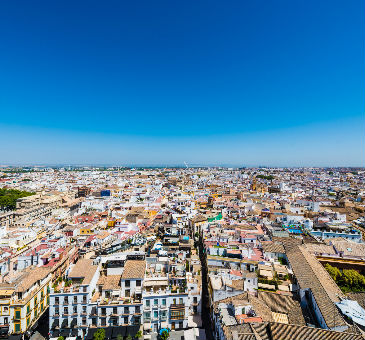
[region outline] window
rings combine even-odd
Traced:
[[[86,306],[82,306],[82,313],[85,314],[87,313],[87,307]]]
[[[85,296],[83,296],[83,300],[82,303],[85,304],[87,303],[87,297]]]
[[[154,299],[154,305],[157,306],[158,304],[158,299]]]
[[[83,317],[82,320],[82,325],[86,325],[87,321],[86,322],[86,317]]]
[[[129,322],[129,318],[128,317],[124,317],[124,324],[128,324]]]
[[[59,309],[57,306],[55,309],[55,315],[59,315]]]
[[[27,308],[27,314],[31,313],[30,312],[30,305],[28,303]]]
[[[66,314],[67,316],[68,312],[68,307],[64,307],[64,314]]]
[[[146,320],[150,320],[151,315],[150,312],[145,312],[144,315],[144,319]]]
[[[183,304],[183,298],[179,298],[179,304]]]
[[[27,321],[27,328],[30,324],[30,318],[28,316]]]
[[[114,315],[118,314],[117,309],[117,307],[113,307],[113,313]]]
[[[117,326],[117,318],[112,318],[112,325]]]
[[[41,311],[45,310],[44,309],[44,305],[42,301],[41,306]]]
[[[154,318],[158,318],[158,311],[154,311]]]
[[[136,286],[139,287],[141,286],[141,280],[137,280],[136,282]]]
[[[44,296],[44,292],[42,290],[41,294],[41,298],[42,300]]]
[[[140,325],[141,324],[141,320],[140,316],[134,316],[134,318],[133,322],[134,320],[133,324],[136,325]]]
[[[166,306],[166,299],[162,299],[162,305],[165,306]]]
[[[183,322],[179,322],[179,328],[182,329],[183,327]]]
[[[73,301],[74,304],[77,304],[77,296],[74,296]]]
[[[35,297],[34,300],[34,305],[37,305],[38,301],[37,302],[37,297]],[[58,299],[57,297],[56,299]]]
[[[185,311],[183,310],[178,310],[176,311],[172,310],[171,313],[171,319],[175,319],[179,320],[184,319]]]
[[[93,326],[97,326],[97,319],[96,318],[92,318],[92,324]]]
[[[20,332],[21,328],[20,327],[20,323],[16,323],[15,326],[15,332]]]
[[[69,301],[67,295],[64,299],[64,304],[69,304]]]
[[[106,319],[104,318],[102,319],[101,320],[101,326],[106,326]]]
[[[197,303],[197,297],[194,297],[193,300],[194,303]]]
[[[8,323],[8,317],[4,317],[4,325],[7,325]]]
[[[129,307],[125,307],[124,310],[124,314],[129,314]]]
[[[55,304],[57,304],[58,306],[59,302],[59,297],[55,297]]]
[[[140,313],[140,308],[141,307],[137,306],[135,308],[135,313],[138,314]]]
[[[73,313],[76,314],[77,314],[77,306],[74,306],[73,309]]]
[[[125,287],[130,287],[130,280],[126,280],[125,283]]]
[[[130,297],[130,290],[125,290],[125,295],[126,297]]]
[[[20,310],[16,310],[15,313],[15,319],[20,319],[21,317],[21,311]]]
[[[146,306],[149,307],[150,305],[150,300],[146,300]]]

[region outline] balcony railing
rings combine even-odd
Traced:
[[[185,304],[181,303],[183,304],[171,304],[170,307],[172,309],[180,309],[185,308]]]

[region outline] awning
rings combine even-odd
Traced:
[[[58,338],[60,333],[59,330],[56,330],[52,331],[52,337]]]
[[[107,339],[111,339],[112,335],[112,327],[108,327],[106,328],[105,329],[105,338]]]
[[[168,280],[149,280],[145,282],[144,283],[144,287],[159,286],[168,286]]]
[[[75,328],[71,329],[70,335],[76,337],[78,334],[78,328]]]
[[[97,330],[97,328],[90,328],[89,327],[88,332],[86,336],[86,340],[92,340],[94,335]]]
[[[161,322],[161,328],[168,328],[169,325],[168,322]]]
[[[70,327],[73,327],[77,325],[77,319],[75,318],[73,318],[71,322]]]
[[[128,326],[127,329],[126,333],[127,337],[129,335],[131,335],[133,338],[139,330],[140,327],[138,326]]]
[[[56,329],[54,328],[59,327],[59,319],[55,319],[52,324],[51,329]]]
[[[70,329],[62,329],[60,332],[60,336],[67,337],[68,337],[70,333]]]
[[[0,335],[4,335],[8,334],[9,330],[9,327],[0,327]]]
[[[145,330],[150,330],[151,328],[151,323],[144,323],[143,328]]]
[[[22,337],[22,335],[20,334],[13,334],[9,336],[8,340],[20,340]]]
[[[67,328],[68,326],[68,319],[63,319],[61,326],[61,328]]]
[[[113,327],[112,332],[112,338],[115,339],[119,336],[118,335],[122,336],[123,338],[126,334],[126,327],[124,326],[121,326],[117,327]]]

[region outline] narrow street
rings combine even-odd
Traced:
[[[208,279],[208,274],[206,264],[205,253],[203,253],[203,246],[201,237],[200,236],[197,245],[198,247],[200,260],[202,268],[202,321],[205,329],[207,340],[214,340],[213,333],[213,329],[210,314],[209,302]]]

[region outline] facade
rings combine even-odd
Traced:
[[[91,324],[90,313],[91,315],[91,307],[90,302],[99,277],[99,266],[94,264],[92,260],[81,259],[74,265],[72,265],[66,281],[56,282],[55,286],[51,289],[50,299],[49,320],[49,324],[51,337],[66,336],[85,336],[88,328]]]
[[[318,224],[308,230],[312,236],[316,237],[322,240],[334,238],[343,238],[351,241],[358,242],[362,242],[362,237],[361,232],[357,229],[353,228],[351,224],[347,223],[337,222],[330,222],[322,224]]]
[[[21,272],[21,275],[12,282],[6,285],[0,285],[0,307],[1,311],[0,318],[0,333],[19,334],[24,333],[32,328],[41,316],[49,306],[49,294],[51,287],[51,283],[52,275],[49,269],[44,267],[38,268],[32,266]]]

